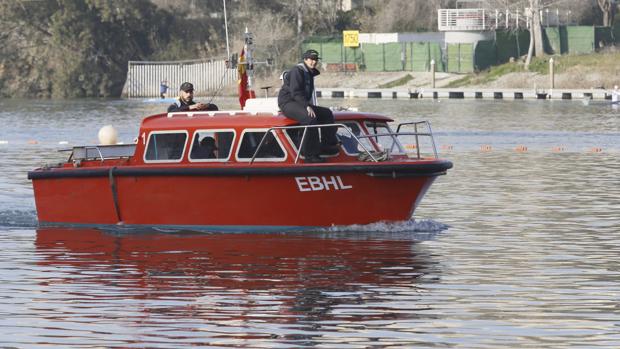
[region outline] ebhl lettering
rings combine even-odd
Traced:
[[[302,192],[308,191],[337,190],[344,190],[353,188],[352,185],[345,185],[342,180],[340,176],[311,176],[307,177],[294,177],[298,187],[298,190]]]

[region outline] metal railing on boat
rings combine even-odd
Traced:
[[[98,159],[102,161],[110,159],[115,159],[134,156],[136,144],[116,144],[114,145],[104,145],[82,146],[78,146],[68,149],[60,149],[59,152],[71,152],[69,159],[69,161],[78,161],[88,159]],[[94,154],[90,155],[93,150]]]
[[[421,121],[419,122],[409,122],[398,124],[396,132],[379,133],[356,136],[350,128],[344,124],[339,123],[316,125],[307,125],[285,126],[272,127],[267,130],[261,139],[249,163],[253,164],[260,151],[262,146],[264,145],[269,134],[275,135],[274,131],[279,130],[303,129],[303,133],[299,143],[300,145],[296,151],[296,155],[294,163],[298,163],[301,155],[301,149],[306,137],[307,130],[310,128],[320,128],[336,127],[344,129],[359,146],[363,149],[363,153],[367,156],[374,162],[380,161],[371,150],[360,141],[360,139],[368,139],[375,138],[375,143],[378,143],[378,138],[388,136],[393,138],[393,142],[391,147],[388,151],[388,157],[395,145],[402,146],[398,140],[398,136],[415,136],[415,146],[417,158],[421,159],[419,136],[425,136],[430,138],[433,150],[434,157],[438,159],[438,155],[431,127],[429,121]],[[400,132],[401,126],[414,125],[414,132]],[[418,132],[418,125],[427,125],[429,132]]]

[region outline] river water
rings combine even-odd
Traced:
[[[183,234],[148,232],[124,235],[94,230],[37,229],[32,190],[25,172],[46,163],[60,162],[67,155],[56,152],[71,145],[96,142],[98,128],[113,123],[124,142],[131,142],[137,133],[140,118],[166,108],[161,104],[121,100],[39,101],[0,100],[0,321],[0,347],[36,348],[49,346],[89,348],[257,347],[280,348],[303,347],[352,348],[414,347],[419,348],[620,348],[620,111],[604,104],[585,105],[577,101],[384,100],[321,100],[324,105],[354,106],[362,110],[392,115],[400,121],[431,120],[440,154],[454,162],[454,168],[434,183],[411,221],[339,228],[300,234]],[[235,107],[233,99],[219,99],[220,107]]]

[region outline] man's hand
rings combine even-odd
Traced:
[[[308,116],[313,119],[316,118],[316,115],[313,109],[309,106],[307,108]]]
[[[208,104],[201,103],[197,103],[189,106],[189,110],[198,110],[198,111],[202,110],[206,110],[208,108]]]

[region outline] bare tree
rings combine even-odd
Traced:
[[[611,26],[613,23],[614,14],[615,6],[615,1],[613,0],[597,0],[598,4],[600,8],[603,13],[603,26]]]

